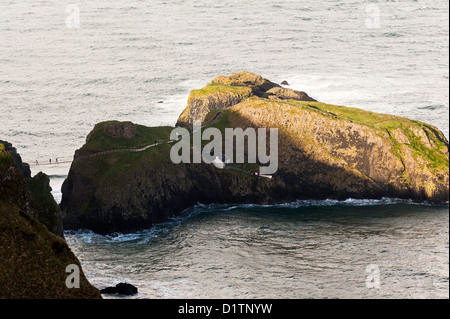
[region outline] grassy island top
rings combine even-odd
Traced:
[[[79,155],[87,155],[93,153],[111,150],[126,149],[138,149],[154,143],[161,142],[169,140],[170,133],[173,128],[169,126],[153,127],[148,127],[136,124],[136,136],[130,139],[124,138],[118,138],[110,136],[105,132],[105,127],[110,124],[117,123],[121,123],[118,121],[105,121],[97,124],[88,136],[86,143],[80,150]]]
[[[253,91],[247,87],[238,87],[217,83],[213,83],[207,85],[201,89],[191,91],[189,97],[192,98],[199,98],[204,97],[210,95],[221,93],[233,94],[240,95],[244,97],[249,97]]]

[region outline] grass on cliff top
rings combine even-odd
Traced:
[[[157,171],[164,167],[164,169],[170,169],[170,166],[165,166],[166,162],[171,164],[170,157],[170,149],[173,144],[163,143],[141,152],[120,152],[102,155],[89,158],[80,159],[72,164],[79,171],[83,172],[83,175],[87,176],[97,183],[97,186],[106,185],[120,185],[133,176],[129,176],[142,168],[151,167]]]
[[[170,151],[174,143],[167,143],[173,127],[146,127],[142,126],[137,130],[141,132],[141,138],[144,136],[152,139],[158,137],[163,143],[150,148],[141,152],[119,152],[101,155],[89,158],[83,158],[73,163],[74,167],[85,176],[91,177],[98,187],[120,185],[130,179],[130,174],[134,174],[143,169],[151,168],[154,173],[174,173],[178,169],[178,165],[171,162],[170,155]],[[118,149],[116,139],[111,138],[105,134],[103,128],[108,122],[96,125],[87,147],[88,150],[105,150]],[[227,109],[222,109],[223,112],[213,126],[218,128],[223,132],[226,127],[232,127],[229,118],[231,110]],[[135,148],[139,148],[146,145],[142,145],[134,143],[136,147],[129,147],[133,144],[130,140],[127,144],[120,144],[120,149]],[[254,169],[254,165],[238,165],[246,170]],[[202,141],[202,146],[206,145],[210,141]],[[228,172],[232,174],[237,174],[233,171]],[[82,150],[86,150],[84,145]],[[207,129],[204,126],[202,130]]]
[[[170,134],[174,127],[167,126],[157,127],[148,127],[141,125],[136,125],[136,136],[130,139],[112,137],[105,133],[104,127],[111,123],[117,123],[117,121],[102,122],[97,124],[89,135],[87,143],[77,152],[77,157],[105,151],[116,150],[138,149],[156,143],[163,143],[141,152],[127,152],[127,151],[101,155],[90,158],[81,159],[73,163],[88,176],[96,177],[99,182],[111,180],[114,183],[120,183],[123,178],[127,178],[128,172],[147,164],[155,165],[165,159],[169,159],[170,145],[165,142],[170,141]]]
[[[189,97],[192,98],[198,98],[207,95],[211,95],[219,93],[230,93],[241,96],[246,97],[250,96],[252,94],[252,90],[248,87],[238,87],[221,84],[209,84],[204,87],[204,88],[196,90],[191,91]]]
[[[415,157],[421,156],[429,160],[429,168],[448,169],[449,167],[448,156],[441,151],[447,148],[443,134],[438,129],[431,125],[415,120],[413,120],[403,117],[373,112],[351,107],[339,106],[327,104],[319,102],[299,102],[303,106],[315,108],[326,115],[335,116],[339,119],[348,120],[363,125],[372,127],[388,133],[394,145],[394,151],[398,151],[398,147],[401,143],[394,138],[391,134],[393,130],[399,129],[403,131],[410,141],[408,145],[414,153]],[[435,148],[431,149],[427,147],[421,139],[413,131],[423,131],[427,139],[431,141],[435,144]]]
[[[158,127],[148,127],[141,125],[136,125],[136,136],[130,139],[124,138],[117,138],[107,135],[104,129],[106,125],[113,123],[119,123],[116,121],[105,121],[97,124],[89,135],[88,142],[80,149],[81,155],[103,151],[122,149],[138,149],[157,142],[168,141],[173,127],[166,126]]]
[[[200,89],[191,91],[188,98],[188,105],[179,116],[179,121],[183,122],[188,120],[191,109],[191,105],[192,99],[199,99],[216,96],[225,95],[231,95],[240,99],[250,97],[252,94],[252,90],[248,87],[238,87],[221,84],[216,83],[212,84],[211,83]]]
[[[289,100],[288,103],[310,108],[318,111],[325,115],[342,119],[379,129],[388,130],[399,128],[404,130],[408,128],[415,127],[422,129],[425,128],[430,131],[435,135],[440,135],[434,126],[415,120],[413,120],[403,117],[387,114],[373,112],[357,108],[351,107],[333,105],[320,102],[299,101]]]
[[[23,188],[21,183],[17,182],[18,183],[13,183],[10,178],[6,178],[6,172],[10,167],[14,165],[13,156],[12,158],[11,154],[4,149],[3,144],[0,144],[0,208],[2,205],[2,201],[9,202],[10,197],[14,196],[19,193],[23,192]]]

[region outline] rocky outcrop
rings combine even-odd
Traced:
[[[63,228],[61,211],[52,194],[51,193],[52,189],[50,186],[50,178],[45,174],[40,172],[32,178],[26,180],[31,197],[30,197],[33,208],[32,216],[36,218],[40,222],[46,226],[49,231],[58,236],[63,237]]]
[[[263,96],[264,98],[274,100],[288,100],[293,99],[291,100],[306,101],[316,101],[316,100],[310,97],[306,93],[302,91],[298,91],[290,89],[284,88],[276,87],[267,91]]]
[[[316,190],[329,190],[328,197],[347,198],[368,198],[395,197],[435,203],[447,203],[449,198],[448,142],[444,135],[433,126],[404,118],[389,115],[377,114],[361,110],[325,104],[317,102],[270,102],[261,100],[244,102],[231,109],[245,119],[240,123],[253,127],[276,127],[283,133],[279,140],[280,154],[280,168],[289,170],[292,175],[298,178],[297,182],[304,187],[312,187]],[[290,185],[289,189],[296,188]]]
[[[101,298],[99,291],[88,282],[83,273],[79,261],[62,238],[52,233],[40,222],[33,215],[44,213],[40,209],[46,206],[35,206],[37,196],[51,196],[47,187],[36,193],[30,189],[18,166],[9,152],[5,150],[4,145],[0,143],[0,299],[35,299],[88,298]],[[66,269],[67,265],[77,265],[80,270],[80,288],[67,288],[66,283],[67,276]],[[32,182],[34,187],[38,187],[41,183],[46,184],[48,178],[41,175]]]
[[[99,291],[103,294],[116,294],[129,296],[134,295],[138,293],[138,289],[134,286],[130,284],[126,283],[120,283],[113,287],[107,287]]]
[[[201,90],[196,90],[191,92],[188,98],[188,105],[177,120],[176,126],[192,127],[194,121],[199,121],[203,124],[207,115],[212,111],[219,109],[227,108],[237,104],[249,97],[252,96],[252,90],[247,87],[232,87],[220,84],[210,84]]]
[[[23,163],[21,157],[17,152],[16,148],[12,146],[12,144],[5,141],[0,140],[0,144],[2,144],[5,151],[10,153],[16,165],[19,169],[22,174],[25,178],[31,178],[31,172],[30,167],[28,163]]]
[[[22,162],[21,158],[16,149],[9,142],[0,141],[0,146],[3,156],[9,155],[13,161],[15,165],[10,167],[5,173],[5,179],[0,188],[0,193],[16,199],[22,210],[26,212],[33,217],[46,226],[48,230],[58,236],[63,237],[63,231],[61,211],[58,205],[55,201],[51,193],[50,181],[47,175],[41,172],[31,178],[31,172],[28,164]],[[20,180],[17,177],[8,175],[14,172],[17,168],[22,176]],[[7,181],[12,181],[13,185],[8,186]],[[17,190],[14,185],[18,187]]]
[[[207,115],[211,111],[231,107],[252,96],[284,99],[291,98],[310,101],[313,100],[306,93],[282,88],[279,85],[250,72],[243,71],[229,76],[219,76],[212,80],[207,86],[200,90],[195,90],[190,93],[187,106],[178,119],[176,126],[192,127],[193,122],[197,120],[203,123]]]
[[[259,97],[263,96],[265,92],[275,87],[279,87],[279,85],[261,77],[260,75],[255,74],[245,71],[243,71],[238,73],[234,73],[229,76],[225,76],[221,75],[212,80],[210,84],[220,84],[235,87],[247,87],[251,89],[253,94]]]
[[[105,126],[105,132],[110,136],[117,138],[125,138],[130,139],[136,136],[136,127],[133,123],[129,122],[123,122],[119,123],[112,123]]]
[[[64,225],[68,228],[87,228],[99,233],[132,232],[164,221],[196,203],[277,203],[302,199],[333,199],[394,197],[434,203],[447,203],[449,198],[448,141],[438,129],[428,124],[399,117],[317,102],[298,91],[275,90],[274,95],[265,95],[274,89],[269,82],[253,76],[247,81],[240,80],[240,75],[220,77],[204,89],[191,93],[198,99],[206,98],[199,108],[210,110],[203,118],[204,124],[215,127],[224,132],[225,128],[278,128],[279,136],[278,171],[269,179],[255,175],[259,170],[259,165],[250,163],[228,165],[222,170],[211,164],[173,164],[170,159],[170,150],[173,144],[161,143],[142,152],[124,152],[79,159],[73,163],[62,189],[63,195],[61,206],[64,216]],[[218,110],[216,101],[207,102],[214,86],[229,90],[249,89],[252,94],[233,105],[223,104]],[[105,124],[99,123],[90,134],[96,138],[87,142],[76,154],[82,154],[94,149],[99,152],[113,148],[117,141],[104,135],[102,128]],[[125,149],[142,147],[142,135],[151,140],[163,137],[168,141],[172,127],[141,128],[136,137],[116,147]],[[192,118],[183,118],[184,112],[179,120],[188,123]],[[263,89],[254,89],[258,84],[266,90],[261,94]],[[299,100],[291,97],[300,93]],[[261,97],[254,95],[254,90],[258,91]]]

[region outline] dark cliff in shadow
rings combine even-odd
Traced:
[[[78,298],[101,298],[99,291],[89,283],[82,272],[80,263],[62,237],[62,223],[59,209],[50,192],[49,181],[47,175],[41,173],[32,178],[23,171],[15,158],[19,155],[0,142],[0,299],[55,299]],[[65,281],[70,274],[65,272],[68,265],[77,265],[80,270],[80,288],[68,288]]]

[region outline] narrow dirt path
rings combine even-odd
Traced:
[[[90,158],[98,156],[112,154],[112,153],[129,152],[142,152],[152,147],[154,147],[160,145],[164,143],[171,143],[176,141],[168,141],[164,142],[155,143],[136,149],[120,149],[104,151],[99,152],[74,158],[73,162],[82,159]],[[220,111],[207,123],[203,124],[202,127],[207,126],[209,126],[215,123],[224,111]],[[194,132],[192,132],[188,135],[190,135]]]

